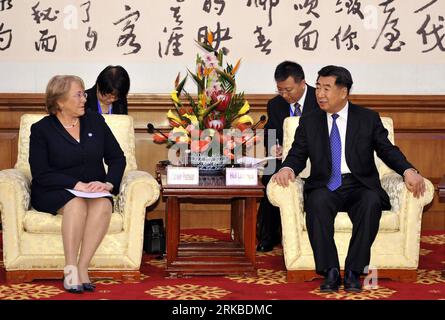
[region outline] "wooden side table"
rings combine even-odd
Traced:
[[[225,186],[225,176],[201,176],[199,186],[170,185],[166,184],[166,175],[165,166],[158,164],[157,169],[157,177],[161,187],[162,196],[166,199],[167,262],[166,271],[170,276],[193,275],[218,275],[237,274],[256,275],[255,254],[257,200],[264,196],[264,187],[260,181],[256,186]],[[227,199],[231,204],[231,235],[232,241],[222,241],[206,243],[183,243],[179,242],[180,232],[180,201],[198,199],[202,200],[211,199]]]

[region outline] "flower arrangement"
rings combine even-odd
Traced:
[[[254,135],[252,126],[254,121],[248,114],[250,107],[248,102],[245,98],[243,92],[237,94],[236,89],[235,75],[240,65],[240,59],[233,67],[230,63],[223,67],[223,58],[228,53],[226,49],[215,50],[213,46],[213,34],[208,32],[206,40],[202,42],[197,41],[198,46],[205,51],[204,55],[197,54],[195,72],[187,71],[197,85],[197,94],[195,98],[184,89],[188,74],[180,81],[180,73],[175,79],[175,89],[171,94],[171,99],[175,108],[168,111],[167,116],[172,129],[168,135],[156,134],[152,137],[155,143],[167,143],[169,147],[175,145],[189,150],[193,153],[212,155],[223,155],[233,160],[259,141],[258,137]]]

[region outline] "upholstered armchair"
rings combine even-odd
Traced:
[[[419,247],[423,207],[432,201],[434,190],[432,183],[425,178],[426,191],[423,197],[416,199],[406,188],[402,177],[387,167],[381,160],[376,157],[376,163],[383,188],[390,195],[391,211],[383,211],[378,234],[371,250],[371,259],[369,268],[377,271],[377,276],[381,278],[390,278],[405,281],[415,281],[419,258]],[[280,208],[282,227],[282,242],[288,281],[298,282],[311,279],[316,277],[314,260],[305,223],[305,213],[303,207],[303,178],[308,177],[310,172],[310,163],[308,159],[307,166],[287,189],[270,182],[267,187],[267,195],[271,203]],[[352,224],[346,212],[339,212],[335,220],[335,240],[339,256],[341,268],[344,268],[344,263],[352,230]],[[292,144],[299,120],[298,116],[285,119],[284,125],[283,156],[285,158]],[[391,118],[382,117],[383,126],[389,131],[389,140],[394,143],[393,123]]]
[[[0,170],[0,207],[3,231],[3,253],[7,282],[22,282],[40,278],[62,278],[62,271],[65,263],[61,233],[62,216],[49,214],[36,211],[30,205],[30,191],[31,175],[28,160],[30,128],[32,124],[41,119],[43,115],[24,114],[21,118],[18,142],[18,158],[14,169]],[[118,196],[114,200],[114,208],[109,229],[91,262],[90,268],[92,277],[111,277],[121,279],[125,281],[139,281],[139,271],[143,250],[143,231],[146,208],[157,200],[159,196],[159,186],[155,179],[147,172],[137,171],[135,155],[135,139],[132,117],[124,115],[104,115],[105,119],[118,141],[126,156],[127,164]]]

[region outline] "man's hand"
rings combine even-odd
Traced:
[[[414,170],[410,169],[409,169],[405,171],[404,177],[404,181],[406,186],[409,191],[413,193],[414,197],[418,198],[423,195],[426,189],[425,185],[424,178]]]
[[[295,180],[295,176],[294,172],[290,168],[284,167],[275,174],[272,177],[272,181],[276,182],[277,184],[281,186],[286,187],[289,185],[289,180],[292,182],[296,181]]]

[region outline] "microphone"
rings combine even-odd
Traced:
[[[255,130],[258,126],[260,124],[266,121],[266,116],[264,115],[262,115],[257,123],[256,123],[250,128],[253,130]],[[249,141],[256,136],[254,135],[250,137],[243,142],[242,142],[241,146],[243,146]]]
[[[167,139],[169,138],[168,136],[163,133],[158,129],[157,129],[152,125],[154,124],[148,123],[147,125],[147,129],[148,133],[152,133],[151,134],[155,132],[155,131],[160,134]]]
[[[266,117],[265,115],[261,115],[261,116],[258,122],[252,126],[252,130],[255,130],[258,126],[260,124],[266,121]]]

